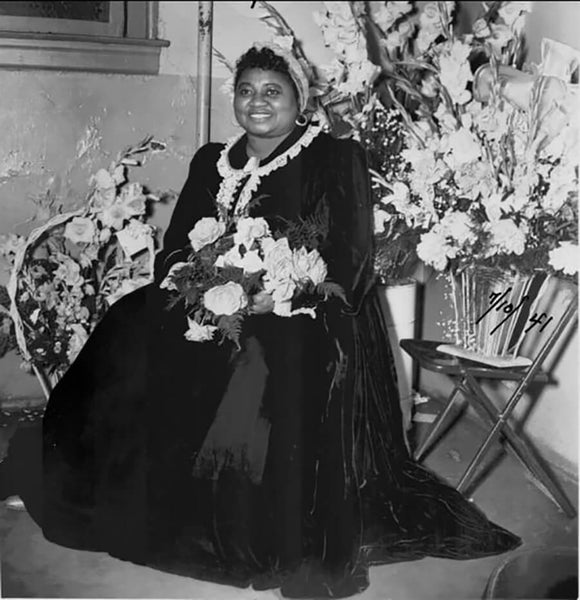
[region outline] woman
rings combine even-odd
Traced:
[[[234,113],[245,134],[227,145],[210,143],[197,152],[156,261],[156,283],[125,297],[110,310],[50,398],[44,420],[44,499],[24,498],[48,539],[64,546],[98,551],[169,572],[241,586],[279,587],[285,597],[347,597],[368,587],[368,565],[434,556],[463,559],[504,552],[519,545],[518,537],[489,522],[477,508],[410,459],[405,445],[393,361],[375,289],[372,265],[372,215],[365,153],[354,141],[334,140],[304,114],[308,99],[308,80],[296,60],[277,45],[254,46],[237,62]],[[171,265],[187,256],[188,233],[199,218],[216,215],[216,202],[239,215],[263,216],[272,223],[279,219],[322,218],[329,230],[321,250],[331,278],[344,287],[345,300],[328,300],[315,319],[303,315],[285,319],[272,314],[273,299],[265,292],[253,298],[253,315],[245,321],[240,353],[227,344],[193,343],[184,339],[185,316],[179,308],[168,310],[166,293],[159,286]]]

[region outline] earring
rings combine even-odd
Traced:
[[[295,120],[295,124],[301,127],[307,126],[308,122],[308,118],[303,113],[299,114]]]

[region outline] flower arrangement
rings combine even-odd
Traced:
[[[577,95],[569,76],[579,58],[554,43],[544,43],[542,64],[531,73],[522,71],[523,27],[531,2],[483,2],[484,14],[474,22],[471,31],[461,35],[454,28],[455,2],[427,2],[420,8],[411,2],[324,2],[324,11],[314,15],[326,45],[336,56],[330,65],[311,69],[317,75],[318,103],[337,133],[358,138],[369,151],[374,191],[378,273],[388,280],[400,275],[394,266],[413,254],[437,271],[456,273],[473,264],[526,271],[539,267],[570,276],[577,270],[573,258],[577,253],[578,119],[571,108]],[[295,36],[277,20],[276,35]],[[267,25],[276,17],[267,3],[259,3],[268,13]],[[386,154],[400,160],[383,160]]]
[[[142,165],[148,154],[164,150],[165,145],[148,137],[138,144],[123,151],[108,169],[100,169],[91,179],[91,191],[84,207],[71,212],[58,213],[27,236],[7,235],[0,245],[0,253],[10,262],[11,270],[8,292],[10,299],[10,314],[13,320],[19,350],[25,360],[36,372],[47,394],[50,390],[50,381],[57,381],[73,362],[89,336],[108,308],[124,295],[152,281],[155,235],[154,228],[145,223],[148,202],[160,200],[158,196],[148,192],[139,183],[129,183],[127,176],[127,167]]]
[[[297,222],[282,223],[272,232],[268,223],[264,218],[243,217],[239,219],[206,217],[197,222],[189,234],[191,251],[187,261],[175,263],[159,286],[171,292],[170,308],[181,302],[185,304],[188,326],[185,336],[188,341],[203,342],[218,338],[219,342],[230,339],[239,350],[243,321],[253,311],[252,298],[263,291],[270,294],[273,301],[273,313],[281,317],[290,317],[301,314],[316,317],[316,305],[332,296],[344,297],[342,290],[337,284],[327,280],[327,267],[317,248],[325,236],[324,220],[319,217]]]

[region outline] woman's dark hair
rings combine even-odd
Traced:
[[[299,94],[295,84],[291,77],[287,61],[269,48],[265,47],[259,49],[252,47],[237,60],[234,81],[234,89],[236,88],[239,80],[243,72],[248,69],[260,69],[270,71],[274,71],[285,75],[292,87],[297,101],[299,101]]]

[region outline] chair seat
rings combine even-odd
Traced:
[[[400,341],[400,346],[424,369],[449,375],[461,375],[467,368],[474,377],[480,378],[519,381],[524,377],[527,371],[527,367],[507,368],[490,367],[471,360],[455,357],[437,350],[437,347],[446,342],[418,339],[404,339]],[[534,381],[547,383],[550,379],[549,374],[540,369],[534,376]]]

